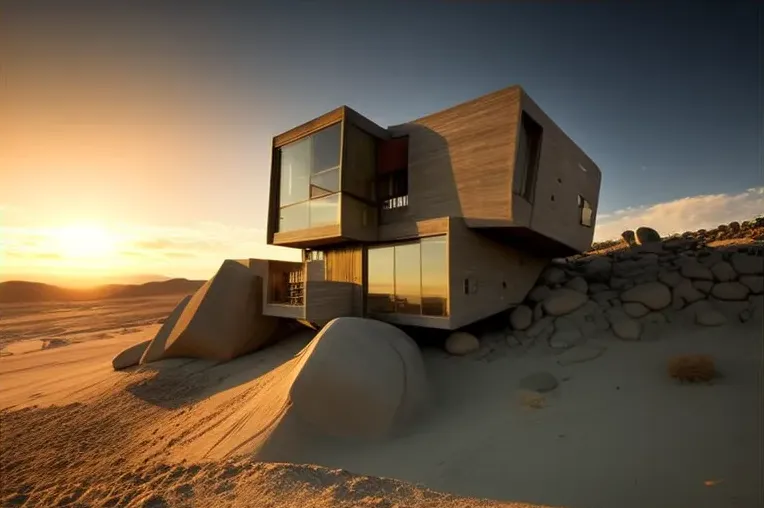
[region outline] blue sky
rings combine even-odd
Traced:
[[[277,252],[263,248],[270,137],[345,103],[383,126],[401,123],[512,84],[521,84],[533,98],[601,167],[603,175],[597,236],[602,240],[653,216],[658,230],[706,227],[764,212],[762,157],[762,7],[755,2],[403,2],[279,2],[61,2],[7,1],[0,8],[0,109],[8,113],[0,116],[0,227],[6,227],[5,236],[102,217],[109,227],[181,231],[191,238],[202,238],[209,224],[222,224],[247,240],[232,238],[214,256],[256,255]],[[167,262],[186,271],[209,271],[213,255],[207,261]]]

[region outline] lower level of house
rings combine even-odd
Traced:
[[[323,250],[304,250],[304,262],[250,260],[250,266],[263,280],[263,314],[306,321],[321,325],[334,318],[347,316],[370,317],[395,324],[454,330],[512,307],[523,301],[550,258],[532,254],[519,248],[466,226],[462,219],[448,217],[419,222],[407,234],[411,237],[384,243],[344,245]]]

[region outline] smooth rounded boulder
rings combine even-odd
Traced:
[[[392,325],[365,318],[344,317],[331,320],[303,351],[289,393],[291,411],[312,428],[325,434],[341,437],[378,438],[394,433],[424,409],[428,393],[427,379],[421,353],[417,345],[406,333]]]

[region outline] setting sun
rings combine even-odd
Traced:
[[[94,225],[72,225],[57,229],[52,232],[56,253],[65,259],[76,260],[100,260],[115,253],[117,244],[115,236],[105,228]]]

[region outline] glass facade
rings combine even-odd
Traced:
[[[280,148],[280,207],[278,231],[282,232],[339,224],[340,159],[341,145],[341,124],[337,123],[321,130],[307,137],[284,146]]]
[[[371,313],[393,313],[433,316],[446,316],[448,297],[448,264],[446,235],[420,239],[418,241],[368,248],[368,283],[367,310]]]

